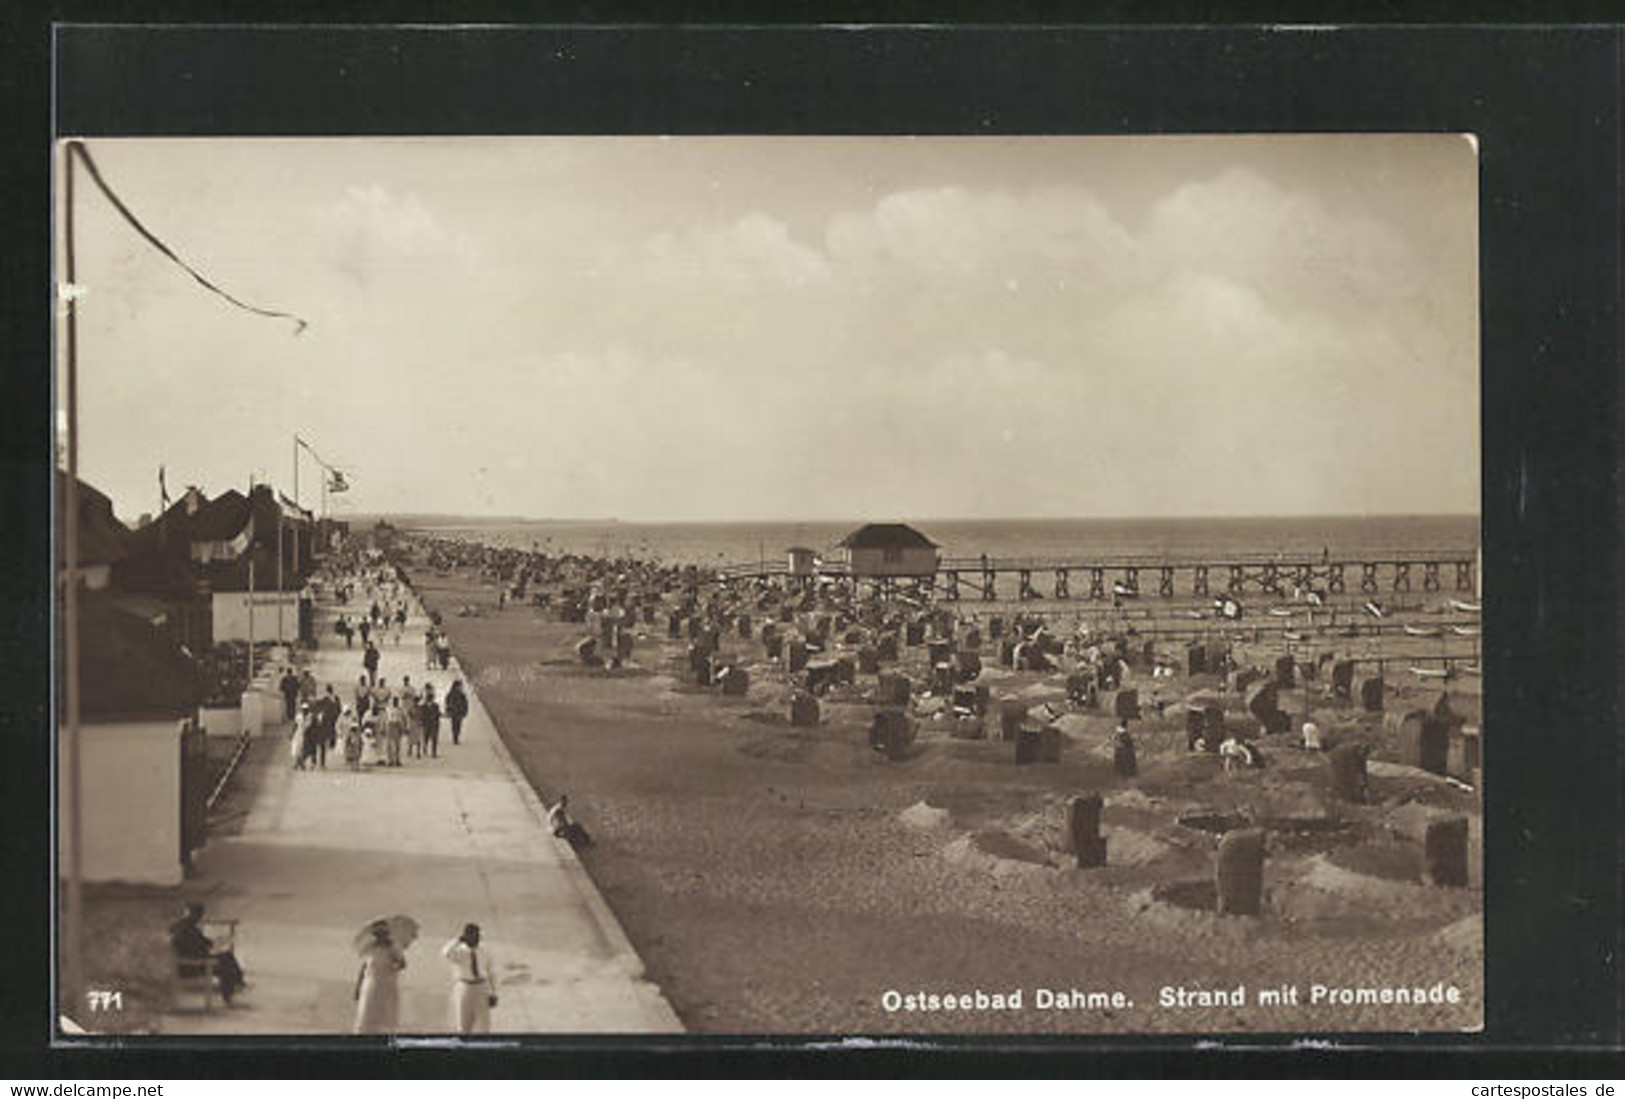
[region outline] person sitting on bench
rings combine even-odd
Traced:
[[[566,840],[575,848],[591,847],[592,841],[584,827],[570,817],[567,807],[568,803],[568,794],[561,794],[559,801],[548,813],[548,825],[555,836]]]
[[[184,917],[172,924],[169,932],[172,949],[180,963],[192,962],[201,963],[212,960],[214,976],[218,979],[222,998],[229,1005],[237,992],[246,984],[245,975],[231,949],[216,952],[213,941],[202,931],[200,924],[204,911],[203,904],[192,902],[187,904]]]

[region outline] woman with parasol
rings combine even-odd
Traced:
[[[404,951],[417,936],[417,922],[406,915],[372,920],[356,935],[355,946],[362,959],[355,992],[357,1007],[354,1028],[356,1034],[389,1034],[398,1030],[400,1001],[398,974],[406,965]]]

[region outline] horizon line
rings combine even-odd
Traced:
[[[853,516],[821,517],[754,517],[730,519],[705,518],[541,517],[512,514],[494,514],[358,510],[349,517],[446,521],[460,520],[493,523],[507,522],[561,525],[617,524],[659,526],[692,525],[789,524],[897,522],[934,523],[1103,521],[1108,522],[1176,522],[1200,520],[1284,520],[1421,518],[1482,519],[1481,511],[1391,511],[1292,513],[1206,513],[1167,515],[1100,514],[1094,515],[920,516],[894,516],[882,519]]]

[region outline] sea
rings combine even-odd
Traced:
[[[1256,554],[1356,559],[1363,554],[1448,551],[1472,554],[1480,545],[1480,520],[1474,515],[1401,515],[1382,516],[1108,519],[904,519],[939,545],[943,558],[1094,558],[1156,557],[1172,561]],[[441,536],[475,540],[488,545],[560,553],[639,558],[673,564],[728,565],[783,561],[788,547],[805,546],[826,555],[864,521],[658,523],[611,521],[556,521],[446,517],[396,518],[403,527]]]

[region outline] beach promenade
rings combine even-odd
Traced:
[[[285,727],[265,733],[279,744],[255,746],[266,763],[239,777],[246,816],[236,834],[211,836],[186,891],[206,901],[209,917],[238,919],[237,950],[251,984],[231,1008],[166,1015],[164,1031],[177,1034],[347,1034],[351,1028],[359,962],[352,939],[368,919],[400,913],[417,918],[423,930],[401,975],[401,1034],[446,1034],[451,976],[439,949],[468,922],[480,923],[495,965],[500,1001],[492,1016],[493,1033],[652,1033],[681,1031],[682,1026],[656,986],[643,979],[643,965],[569,847],[546,829],[545,810],[509,756],[476,692],[465,682],[472,703],[459,746],[451,743],[449,722],[442,722],[439,759],[406,760],[402,768],[348,771],[340,753],[328,755],[326,770],[294,771],[289,764]],[[424,669],[422,609],[413,601],[403,641],[382,643],[379,673],[393,686],[409,675],[415,685],[432,683],[440,699],[459,672]],[[331,683],[347,704],[361,670],[360,647],[347,650],[330,625],[341,609],[359,615],[357,606],[320,606],[317,629],[321,643],[308,664],[321,686]]]

